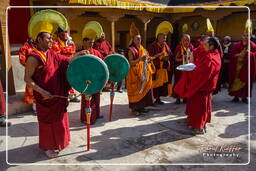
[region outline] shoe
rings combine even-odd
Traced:
[[[138,111],[141,113],[148,113],[150,111],[146,109],[142,109]]]
[[[154,103],[157,104],[163,105],[165,103],[160,100],[161,99],[156,99]]]
[[[247,98],[243,98],[242,101],[243,103],[248,104],[248,99]]]
[[[11,125],[11,123],[10,122],[6,122],[6,120],[5,116],[1,115],[0,116],[0,127],[7,127],[5,126],[10,127]]]
[[[121,89],[117,91],[120,93],[123,93],[123,90]]]
[[[193,129],[193,134],[197,135],[201,135],[206,133],[205,132],[204,129]]]
[[[186,103],[187,101],[187,99],[183,99],[183,103]]]
[[[75,97],[70,100],[70,102],[72,102],[79,103],[80,101],[77,97],[76,95]]]
[[[205,124],[204,128],[203,128],[205,133],[207,133],[208,130],[206,125]]]
[[[230,102],[237,103],[240,101],[238,97],[234,97],[232,101]]]
[[[179,98],[177,99],[176,100],[175,104],[180,104],[181,102]]]
[[[145,116],[145,114],[141,112],[135,110],[131,112],[133,115],[138,116]]]
[[[105,116],[101,115],[97,117],[99,118],[97,119],[100,119],[105,118],[103,117]]]
[[[56,158],[58,156],[59,152],[56,152],[52,150],[48,150],[46,151],[45,152],[46,156],[49,158]]]

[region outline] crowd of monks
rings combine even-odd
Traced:
[[[232,43],[231,37],[225,36],[222,44],[214,35],[212,29],[204,35],[199,36],[196,43],[192,46],[190,34],[183,33],[179,43],[173,53],[166,41],[168,33],[173,31],[170,22],[165,21],[159,24],[156,33],[155,41],[149,45],[147,49],[142,46],[141,41],[141,36],[134,23],[131,24],[130,31],[131,40],[126,52],[121,53],[128,59],[130,66],[130,70],[125,80],[129,104],[132,114],[136,116],[144,115],[150,111],[145,107],[149,106],[164,105],[164,102],[160,98],[168,96],[176,98],[176,104],[186,103],[187,126],[195,134],[203,134],[207,132],[206,124],[211,121],[212,101],[212,95],[218,93],[223,87],[228,89],[229,95],[234,97],[232,102],[237,103],[241,101],[248,104],[249,91],[252,96],[252,86],[255,79],[256,71],[256,44],[248,39],[249,31],[245,31],[240,42]],[[28,41],[24,43],[20,51],[20,62],[25,68],[25,74],[24,79],[27,85],[25,94],[24,103],[29,104],[34,104],[33,108],[36,113],[39,124],[39,147],[44,150],[47,156],[51,158],[56,157],[61,150],[68,146],[70,139],[68,113],[67,115],[68,98],[73,102],[80,102],[75,92],[70,86],[66,78],[66,71],[69,63],[77,57],[83,55],[92,54],[103,60],[109,54],[115,53],[110,44],[105,37],[105,33],[102,31],[99,37],[88,34],[83,34],[82,39],[82,49],[77,49],[69,34],[68,29],[58,28],[56,32],[52,31],[51,23],[42,20],[37,22],[37,27]],[[94,124],[98,118],[103,118],[100,114],[100,101],[101,91],[92,95],[91,104],[92,111],[91,124]],[[81,122],[86,122],[85,111],[86,99],[85,95],[82,95],[81,102]],[[181,65],[188,64],[193,63],[196,67],[191,71],[184,71],[175,69]],[[0,92],[1,104],[0,112],[3,117],[5,105],[2,87],[0,83]],[[250,59],[250,69],[249,71],[248,63]],[[250,73],[250,79],[249,81],[248,72]],[[250,44],[250,52],[248,48]]]

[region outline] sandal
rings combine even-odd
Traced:
[[[45,152],[46,156],[49,158],[56,158],[58,156],[59,152],[56,152],[52,150],[48,150],[46,151]]]

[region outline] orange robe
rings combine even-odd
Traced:
[[[151,94],[152,82],[152,75],[155,71],[155,67],[151,61],[144,70],[144,61],[140,61],[136,64],[130,66],[130,69],[128,74],[126,78],[126,84],[128,96],[129,103],[129,107],[133,110],[138,110],[151,105],[153,104],[152,93]],[[129,48],[133,55],[133,60],[140,58],[146,54],[148,54],[148,53],[143,47],[143,46],[136,47],[132,44]],[[147,72],[144,84],[142,83],[143,71]]]
[[[169,47],[166,42],[162,47],[159,43],[156,42],[154,42],[149,46],[148,51],[150,56],[153,56],[159,53],[164,52],[164,55],[161,56],[153,60],[154,65],[156,69],[156,71],[154,75],[153,76],[153,85],[152,83],[153,93],[155,98],[159,98],[161,96],[167,96],[168,94],[168,86],[169,82],[171,84],[172,79],[172,75],[173,73],[169,70],[171,66],[170,61],[171,60],[163,61],[163,57],[172,55],[171,54],[171,51]]]
[[[23,65],[25,68],[27,57],[27,55],[33,51],[33,46],[27,42],[25,42],[21,48],[19,50],[19,60],[22,66]],[[23,99],[24,104],[34,104],[35,102],[35,100],[33,96],[33,89],[27,85],[26,84],[25,92],[24,101]]]

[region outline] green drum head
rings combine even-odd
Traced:
[[[108,55],[104,60],[105,63],[107,64],[109,72],[109,81],[112,82],[118,82],[124,79],[127,75],[129,71],[129,66],[130,68],[128,61],[123,55],[117,54],[110,54],[112,55]]]
[[[67,70],[67,78],[71,86],[76,90],[81,93],[89,95],[99,92],[105,85],[109,78],[109,72],[107,66],[104,62],[104,61],[97,57],[93,55],[84,55],[86,56],[81,56],[73,60],[70,64]],[[90,82],[90,84],[89,85],[86,83]]]

